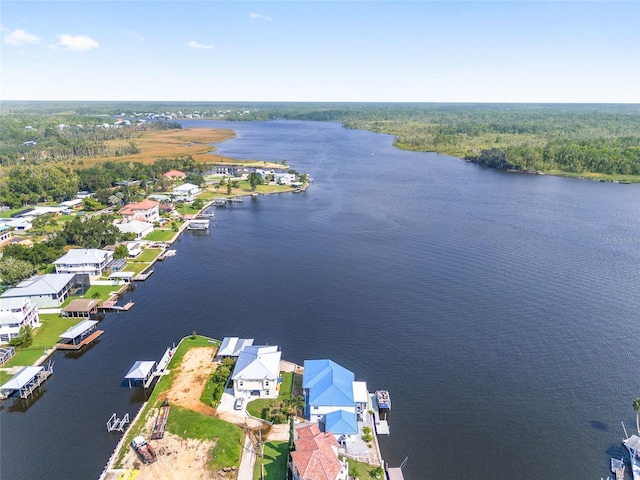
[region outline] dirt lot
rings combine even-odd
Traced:
[[[125,469],[141,470],[135,480],[152,480],[213,479],[218,478],[215,473],[207,470],[206,465],[210,458],[210,452],[215,442],[192,440],[186,440],[167,432],[163,439],[150,441],[158,456],[158,461],[150,465],[142,466],[134,451],[130,448],[124,460]],[[208,415],[214,415],[216,410],[205,405],[200,402],[200,397],[207,379],[218,365],[211,362],[215,351],[215,347],[191,348],[184,357],[180,371],[166,395],[170,403]],[[155,408],[148,417],[145,430],[151,432],[157,411]],[[119,475],[106,478],[114,480],[118,479]],[[230,474],[222,478],[235,478]]]

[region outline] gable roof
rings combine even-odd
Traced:
[[[3,292],[2,297],[25,297],[57,294],[69,284],[76,275],[71,273],[69,274],[50,274],[38,275],[21,282],[15,287]]]
[[[225,337],[217,352],[216,356],[226,356],[237,357],[240,353],[245,347],[253,345],[254,339],[242,339],[238,337]]]
[[[325,428],[325,432],[330,432],[336,435],[353,435],[358,433],[357,417],[355,413],[340,409],[326,414],[324,420]]]
[[[232,376],[233,380],[239,379],[246,380],[277,380],[279,373],[279,365],[282,352],[277,350],[278,346],[247,346],[240,354],[236,363]]]
[[[172,190],[172,191],[177,194],[184,193],[182,192],[187,193],[194,189],[200,188],[196,185],[189,183],[185,183],[181,185],[176,187]]]
[[[99,264],[104,262],[108,255],[112,255],[112,252],[99,249],[71,249],[63,256],[53,262],[56,266],[60,264],[67,265]]]
[[[335,480],[343,467],[337,456],[336,452],[332,447],[338,446],[334,436],[330,433],[323,433],[319,432],[317,425],[312,425],[299,428],[296,431],[298,438],[294,440],[296,449],[291,452],[292,462],[297,470],[301,478],[313,480]]]
[[[146,230],[153,229],[154,225],[151,223],[133,219],[131,222],[115,224],[120,232],[125,233],[129,233],[140,234],[146,231]]]
[[[303,388],[308,389],[309,393],[308,404],[314,406],[343,406],[354,407],[355,403],[353,390],[354,374],[350,371],[330,360],[305,360],[304,365],[303,384]]]

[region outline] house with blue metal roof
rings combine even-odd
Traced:
[[[335,436],[339,443],[343,443],[347,441],[354,441],[357,437],[359,429],[358,428],[357,414],[341,409],[334,411],[326,414],[320,422],[321,431],[330,432]]]
[[[356,404],[353,385],[355,377],[352,372],[332,361],[327,359],[321,360],[304,360],[303,390],[306,404],[305,411],[305,417],[313,422],[317,422],[327,414],[338,410],[342,410],[356,414]]]

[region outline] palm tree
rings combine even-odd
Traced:
[[[636,420],[638,433],[640,434],[640,397],[636,398],[633,402],[633,408],[636,413]]]
[[[302,396],[293,396],[285,401],[285,404],[289,412],[289,415],[297,415],[298,412],[304,408],[305,404],[304,397]]]

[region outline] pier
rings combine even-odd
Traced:
[[[611,458],[611,470],[615,475],[615,480],[625,480],[625,467],[624,463],[622,459]]]
[[[11,379],[0,387],[0,399],[5,399],[18,392],[19,398],[26,399],[53,374],[53,362],[50,361],[47,367],[38,366],[36,367],[24,367],[17,372]]]
[[[190,230],[207,230],[209,227],[209,219],[193,219],[188,222],[187,229]]]
[[[137,383],[142,385],[145,389],[149,387],[155,378],[154,374],[156,370],[157,364],[155,361],[136,361],[125,377],[125,380],[128,380],[129,388],[132,388],[132,380],[134,385]]]
[[[101,304],[98,308],[103,312],[110,311],[127,311],[134,306],[134,302],[129,302],[122,306],[116,305],[116,301],[110,300],[111,301],[106,301]]]
[[[154,269],[152,268],[144,272],[137,275],[132,279],[135,281],[145,281],[154,273]]]
[[[84,320],[61,334],[60,337],[64,341],[56,345],[56,348],[62,350],[78,350],[96,340],[101,335],[105,332],[95,329],[98,321],[92,320]]]

